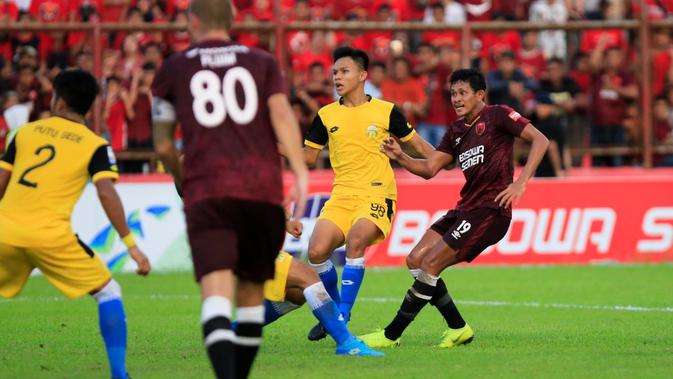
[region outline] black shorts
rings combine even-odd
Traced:
[[[213,271],[229,269],[240,279],[260,283],[274,277],[275,260],[284,241],[285,235],[285,214],[281,206],[265,203],[229,198],[201,200],[185,209],[188,235],[193,260],[195,276],[198,282],[205,275]]]
[[[479,208],[469,211],[461,211],[451,210],[431,226],[431,229],[443,236],[443,240],[452,248],[456,250],[458,260],[470,262],[488,247],[495,244],[503,238],[507,231],[511,222],[511,218],[501,214],[500,210],[488,208]]]

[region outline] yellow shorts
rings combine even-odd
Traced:
[[[0,241],[0,297],[11,298],[17,296],[23,288],[30,274],[34,268],[38,268],[51,283],[68,298],[73,299],[82,296],[102,287],[111,277],[110,272],[103,261],[87,246],[73,236],[72,240],[59,247],[45,247],[23,248],[7,245]]]
[[[281,302],[285,301],[287,279],[289,274],[293,256],[283,251],[281,251],[278,255],[275,261],[275,271],[274,278],[265,282],[264,287],[264,296],[266,300],[277,302]]]
[[[333,196],[327,201],[322,209],[318,219],[325,219],[334,223],[340,228],[346,238],[352,226],[360,219],[366,219],[371,221],[379,228],[383,235],[375,240],[372,244],[383,241],[389,235],[395,208],[395,201],[387,198],[379,197],[372,197],[356,195],[348,196],[342,195]]]

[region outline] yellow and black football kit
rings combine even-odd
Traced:
[[[355,107],[344,106],[341,100],[322,107],[316,116],[305,140],[305,146],[321,150],[328,143],[331,166],[335,174],[331,197],[322,210],[320,218],[332,221],[341,229],[345,236],[356,221],[362,218],[372,221],[382,231],[384,239],[389,234],[397,193],[395,178],[389,159],[380,149],[382,141],[392,135],[405,142],[411,139],[416,132],[393,103],[369,97],[365,104]]]
[[[89,178],[94,182],[103,178],[117,179],[118,175],[114,155],[106,141],[81,124],[59,117],[53,117],[27,124],[19,130],[0,161],[0,168],[11,172],[11,177],[5,193],[0,202],[0,295],[4,297],[14,297],[20,292],[33,268],[38,267],[49,281],[69,298],[79,297],[98,288],[110,279],[110,273],[102,260],[77,238],[72,229],[70,220],[74,206],[81,195]]]
[[[293,256],[286,252],[280,251],[275,261],[275,271],[274,278],[265,282],[264,287],[264,296],[266,300],[277,302],[281,302],[285,301],[286,293],[286,286],[293,258]]]

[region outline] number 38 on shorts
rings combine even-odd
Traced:
[[[365,196],[353,195],[345,196],[333,195],[325,204],[321,212],[319,219],[323,219],[331,221],[339,227],[346,237],[350,229],[355,223],[361,219],[365,219],[370,221],[376,225],[382,232],[381,237],[374,242],[379,242],[387,237],[391,228],[391,224],[394,213],[395,202],[393,199]]]

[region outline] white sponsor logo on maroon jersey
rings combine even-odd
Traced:
[[[514,111],[513,111],[508,114],[508,117],[515,121],[518,121],[521,117],[521,116],[518,112]]]

